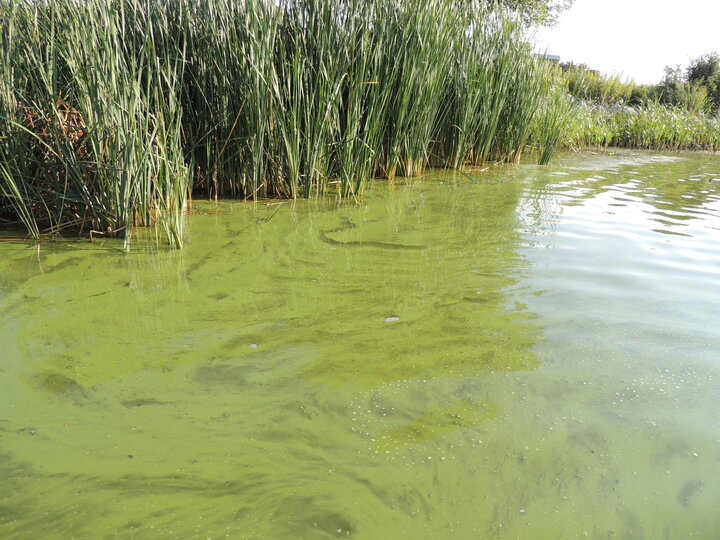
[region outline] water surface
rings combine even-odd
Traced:
[[[503,167],[466,176],[434,173],[402,187],[375,183],[358,206],[325,201],[199,204],[190,219],[190,245],[181,252],[137,247],[127,254],[111,242],[31,246],[0,242],[0,510],[0,538],[564,538],[715,538],[720,527],[720,183],[720,158],[697,154],[623,153],[616,155],[566,155],[550,166]]]

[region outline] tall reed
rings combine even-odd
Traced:
[[[33,237],[69,230],[121,235],[129,242],[132,226],[157,225],[172,245],[182,246],[184,210],[189,193],[211,197],[299,197],[327,191],[339,184],[338,196],[354,196],[372,176],[418,175],[426,166],[460,167],[492,160],[518,161],[526,145],[536,142],[536,126],[548,94],[544,65],[532,57],[519,21],[476,0],[459,4],[452,0],[175,0],[171,2],[144,0],[28,0],[0,5],[0,216],[21,222]],[[546,121],[543,147],[548,157],[554,146],[547,138],[561,127]]]
[[[544,84],[546,66],[532,57],[522,37],[523,30],[518,21],[495,11],[488,11],[480,5],[471,4],[459,26],[466,29],[465,34],[453,42],[451,74],[448,80],[443,108],[446,112],[441,132],[436,138],[440,141],[438,153],[444,156],[449,167],[458,168],[466,163],[480,164],[488,160],[517,160],[528,140],[530,127],[542,95],[547,90]]]
[[[182,112],[177,97],[184,70],[183,50],[172,40],[165,20],[170,14],[153,8],[150,4],[129,0],[115,4],[99,0],[88,0],[80,6],[72,0],[59,0],[46,4],[8,4],[1,25],[6,41],[0,43],[3,56],[0,164],[2,191],[30,233],[37,238],[42,230],[55,234],[69,227],[121,235],[128,241],[132,225],[161,224],[173,244],[182,243],[182,213],[191,179],[183,155],[181,132]]]
[[[572,98],[567,94],[563,86],[555,86],[553,90],[545,95],[538,116],[536,114],[534,140],[538,146],[539,152],[538,163],[542,165],[549,162],[557,147],[564,143],[574,115],[577,109],[572,102]]]

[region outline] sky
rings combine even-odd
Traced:
[[[605,74],[616,74],[642,84],[657,83],[664,77],[664,66],[679,64],[686,68],[691,59],[710,52],[720,52],[720,0],[575,0],[573,7],[561,14],[556,27],[540,29],[536,38],[538,51],[560,56],[561,60],[587,64],[589,68],[598,70]]]

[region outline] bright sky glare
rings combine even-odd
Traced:
[[[561,60],[587,64],[589,68],[598,70],[606,74],[617,74],[640,83],[658,83],[664,76],[664,66],[680,64],[685,68],[691,59],[710,52],[720,52],[720,0],[575,0],[574,5],[560,16],[559,22],[554,28],[542,29],[537,34],[537,51],[561,56]]]

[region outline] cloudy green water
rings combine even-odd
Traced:
[[[200,204],[190,223],[191,242],[183,252],[136,248],[127,255],[111,243],[29,246],[0,242],[0,538],[528,538],[718,538],[720,521],[720,157],[623,153],[615,156],[567,155],[548,167],[506,167],[465,178],[434,174],[394,190],[376,182],[360,206],[338,206],[331,202]]]

